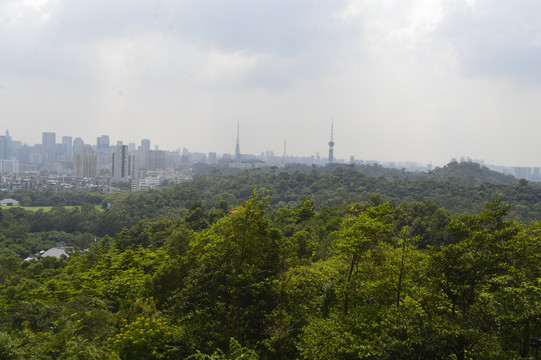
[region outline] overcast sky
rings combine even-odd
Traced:
[[[41,143],[41,131],[57,132],[57,143],[63,135],[82,137],[86,143],[95,144],[97,135],[108,134],[112,141],[137,142],[146,137],[166,151],[186,146],[190,151],[234,153],[238,122],[240,126],[240,152],[256,154],[269,149],[281,156],[285,139],[288,155],[312,155],[318,152],[326,158],[332,117],[334,121],[335,157],[387,161],[416,161],[443,165],[453,157],[468,156],[498,165],[541,166],[541,2],[534,0],[343,0],[213,0],[0,0],[0,133],[9,130],[12,137],[30,144]]]

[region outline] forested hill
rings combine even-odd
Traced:
[[[522,221],[530,221],[541,219],[541,188],[535,183],[524,181],[519,182],[516,178],[493,171],[474,163],[458,163],[454,162],[428,173],[413,173],[395,169],[388,169],[373,165],[333,165],[322,167],[295,166],[284,169],[269,169],[230,173],[213,172],[213,174],[196,176],[191,183],[195,191],[199,192],[206,206],[213,206],[221,199],[229,205],[238,204],[249,197],[253,188],[268,189],[271,196],[271,206],[279,208],[299,202],[303,196],[310,196],[318,209],[325,206],[334,206],[346,201],[365,201],[375,194],[395,204],[429,199],[453,214],[474,213],[482,210],[484,203],[499,198],[513,205],[509,213],[512,218]]]
[[[464,183],[478,185],[485,183],[496,184],[515,184],[519,180],[511,175],[506,175],[489,169],[476,163],[470,162],[452,162],[441,168],[438,167],[428,173],[428,177],[431,179],[443,181],[452,180],[457,180]]]
[[[284,172],[291,173],[310,173],[315,171],[319,173],[327,173],[332,172],[338,169],[346,169],[358,171],[367,176],[376,177],[383,177],[389,180],[406,179],[416,179],[426,177],[428,173],[421,171],[407,171],[404,169],[384,167],[378,164],[340,164],[336,163],[323,166],[296,164],[288,164],[284,167],[279,167],[275,166],[271,167],[254,169],[254,172],[262,174],[276,174]],[[237,174],[244,171],[233,168],[221,168],[201,163],[193,165],[194,174],[199,175],[228,174]]]
[[[141,193],[55,193],[23,191],[12,194],[25,202],[55,202],[50,210],[31,211],[18,207],[0,209],[0,359],[92,359],[115,360],[177,359],[238,360],[311,359],[405,359],[536,359],[541,345],[541,188],[524,180],[511,184],[478,183],[449,176],[441,179],[417,173],[410,177],[396,169],[391,177],[380,167],[368,167],[379,176],[366,175],[362,166],[331,166],[303,171],[291,168],[198,175],[191,181]],[[63,242],[69,256],[25,258]],[[85,202],[81,207],[63,207],[62,201],[74,205],[79,201]]]
[[[458,162],[454,161],[428,172],[420,171],[407,171],[404,169],[384,167],[378,164],[329,164],[319,167],[300,164],[289,164],[284,168],[273,167],[256,169],[255,172],[265,174],[286,172],[291,174],[296,172],[303,173],[309,173],[315,171],[322,173],[328,173],[340,169],[356,170],[366,176],[377,177],[383,177],[389,180],[410,179],[408,180],[427,179],[442,181],[452,180],[453,181],[471,185],[479,185],[484,183],[497,184],[513,184],[518,182],[518,179],[513,176],[500,173],[474,162]],[[237,169],[219,168],[205,164],[200,163],[195,165],[193,169],[195,174],[200,175],[229,174],[237,174],[241,171]]]

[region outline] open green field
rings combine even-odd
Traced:
[[[26,210],[35,212],[39,210],[42,210],[46,212],[51,210],[54,207],[52,206],[13,206],[14,209],[15,208],[22,208]],[[67,209],[80,208],[80,206],[62,206]],[[95,205],[95,208],[99,210],[103,210],[102,209],[101,205]],[[13,208],[12,207],[8,207],[11,208]]]

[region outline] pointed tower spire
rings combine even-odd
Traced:
[[[333,136],[333,124],[334,122],[332,117],[331,127],[331,131],[329,145],[329,157],[328,159],[329,163],[333,163],[334,159],[333,152],[334,143]]]
[[[240,125],[238,122],[237,131],[237,135],[235,153],[235,161],[240,162],[241,158],[240,147],[239,137],[240,129]]]

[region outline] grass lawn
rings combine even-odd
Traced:
[[[35,212],[39,210],[41,210],[46,211],[44,212],[50,211],[53,206],[13,206],[15,207],[22,208],[26,210]],[[64,208],[69,209],[75,208],[79,208],[81,206],[63,206]],[[98,210],[102,210],[102,209],[101,205],[95,205],[95,208]]]

